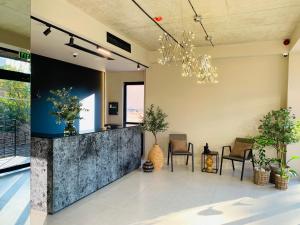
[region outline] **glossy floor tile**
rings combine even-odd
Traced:
[[[30,211],[30,169],[24,169],[17,172],[12,172],[5,174],[0,175],[0,225],[29,225],[30,223],[29,217]]]
[[[162,171],[147,174],[139,170],[130,174],[54,215],[47,215],[35,211],[31,212],[31,225],[152,225],[211,225],[218,224],[235,225],[239,224],[280,225],[300,225],[300,180],[293,180],[288,191],[277,191],[272,184],[264,187],[253,185],[251,178],[251,168],[247,168],[244,182],[239,181],[240,169],[233,173],[230,169],[224,170],[224,175],[202,173],[198,167],[193,174],[190,168],[176,165],[174,173],[171,173],[166,166]]]

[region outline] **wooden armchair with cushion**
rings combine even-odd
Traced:
[[[171,170],[173,173],[173,156],[178,156],[178,155],[182,156],[186,156],[186,165],[188,165],[189,157],[190,155],[192,158],[192,170],[194,173],[194,148],[192,143],[187,143],[187,135],[185,134],[170,134],[169,137],[168,155],[168,159],[167,163],[169,166],[170,156],[171,158]]]
[[[241,181],[243,180],[244,169],[245,161],[250,160],[252,160],[253,169],[254,169],[253,152],[252,153],[253,144],[253,140],[245,138],[236,138],[233,148],[230,147],[232,146],[223,146],[222,149],[221,163],[220,170],[220,176],[222,173],[223,159],[231,160],[232,162],[232,167],[234,171],[235,169],[234,164],[234,160],[242,163]],[[229,155],[224,154],[225,149],[229,149]]]

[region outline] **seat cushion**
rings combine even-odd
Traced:
[[[185,140],[171,140],[171,143],[173,152],[187,152],[188,150],[187,145],[187,141]]]
[[[236,141],[234,146],[230,154],[230,156],[236,157],[240,157],[243,158],[244,156],[244,151],[248,149],[252,149],[253,144],[251,143],[240,142]],[[247,159],[247,154],[246,157]]]

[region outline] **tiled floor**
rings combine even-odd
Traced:
[[[29,169],[24,169],[17,172],[12,172],[4,175],[4,174],[0,175],[0,225],[25,225],[23,224],[29,225],[30,223],[29,217],[30,211],[30,173]]]
[[[239,224],[280,225],[300,225],[300,180],[293,180],[288,191],[278,191],[271,185],[263,187],[254,185],[250,178],[250,169],[248,168],[245,179],[242,183],[239,179],[240,171],[236,171],[234,175],[229,169],[224,171],[224,175],[200,173],[199,168],[193,173],[184,166],[176,166],[173,174],[165,167],[162,171],[148,174],[136,171],[54,215],[45,215],[32,210],[31,217],[31,225],[146,225],[211,225],[218,224],[235,225]]]

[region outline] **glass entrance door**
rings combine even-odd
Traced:
[[[26,167],[30,165],[30,91],[29,74],[25,74],[24,71],[28,72],[27,64],[21,61],[10,59],[0,57],[0,169],[0,173],[6,172]]]

